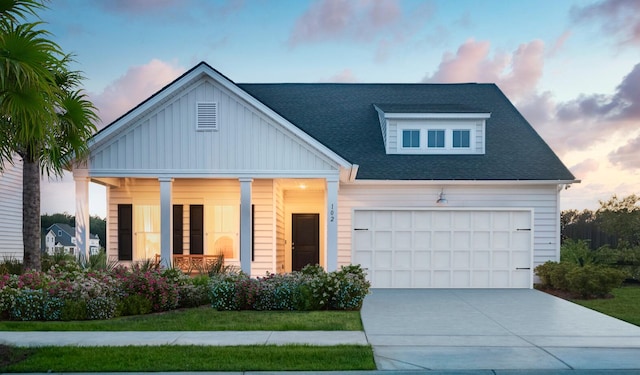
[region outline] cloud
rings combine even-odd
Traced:
[[[624,169],[640,169],[640,136],[630,140],[623,146],[610,153],[608,156],[609,160],[612,164],[616,165]]]
[[[308,10],[297,20],[289,39],[289,46],[296,46],[303,43],[315,43],[335,39],[346,39],[360,41],[371,41],[377,36],[397,23],[401,18],[401,10],[396,0],[363,0],[359,1],[347,0],[319,0],[312,4]]]
[[[345,69],[340,72],[332,76],[327,79],[322,81],[323,82],[332,83],[355,83],[359,81],[355,76],[351,69]]]
[[[606,120],[636,120],[640,119],[640,63],[635,65],[631,72],[624,77],[613,95],[597,94],[583,95],[562,105],[558,111],[559,118],[566,121],[576,121],[588,116],[593,119]]]
[[[547,53],[547,56],[552,57],[556,56],[564,47],[564,46],[568,39],[572,36],[572,32],[570,30],[566,30],[568,31],[563,32],[560,37],[557,38]]]
[[[571,167],[570,168],[571,172],[579,179],[583,178],[590,173],[598,170],[600,164],[596,159],[589,158]]]
[[[484,82],[495,83],[513,100],[524,96],[535,90],[538,82],[542,75],[544,64],[544,43],[538,39],[519,46],[517,50],[510,54],[504,53],[490,56],[491,46],[489,42],[470,39],[459,47],[455,54],[450,52],[445,53],[442,60],[434,74],[424,77],[423,82],[443,83],[460,82]]]
[[[604,0],[585,6],[574,6],[571,10],[570,14],[574,22],[584,24],[590,24],[594,22],[599,22],[603,34],[608,35],[612,35],[617,38],[619,44],[640,44],[640,2],[636,0]]]
[[[117,118],[125,113],[160,89],[183,73],[184,69],[166,62],[155,59],[144,65],[130,67],[125,74],[106,87],[102,93],[90,95],[93,103],[99,109],[99,113],[103,125],[107,125]]]
[[[105,10],[115,13],[120,13],[134,15],[139,15],[152,12],[159,11],[178,6],[182,6],[185,2],[182,0],[102,0],[97,3]]]

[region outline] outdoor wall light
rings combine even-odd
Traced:
[[[436,202],[437,205],[445,205],[449,202],[448,201],[445,197],[443,189],[442,189]]]

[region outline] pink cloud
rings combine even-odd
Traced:
[[[355,76],[351,69],[345,69],[340,72],[332,76],[325,80],[323,80],[323,82],[332,83],[330,82],[339,83],[355,83],[359,81]]]
[[[103,125],[107,125],[150,96],[183,73],[184,69],[162,61],[155,59],[144,65],[136,66],[131,67],[125,74],[106,87],[102,93],[91,95],[91,99],[99,110],[99,114]]]
[[[554,44],[551,47],[547,53],[548,56],[552,57],[554,56],[563,49],[565,44],[570,37],[572,36],[572,32],[568,30],[564,32],[563,32],[561,36],[555,40]]]
[[[620,44],[640,44],[640,2],[636,0],[604,0],[584,6],[576,6],[571,9],[571,16],[575,22],[580,23],[590,24],[594,22],[600,22],[603,33],[617,37]]]
[[[304,43],[310,43],[342,38],[361,41],[371,41],[382,32],[398,22],[401,17],[401,10],[396,0],[363,0],[359,1],[345,0],[317,0],[297,21],[289,39],[289,45],[294,46]]]
[[[423,82],[445,83],[458,82],[483,82],[496,83],[513,100],[534,91],[538,82],[542,75],[544,63],[544,42],[537,40],[521,45],[511,54],[499,54],[493,57],[490,56],[491,47],[489,42],[470,39],[459,47],[455,54],[449,52],[445,54],[435,73],[424,78]]]
[[[640,169],[640,136],[635,138],[628,141],[625,145],[610,153],[608,156],[609,159],[612,164],[617,165],[624,169]]]
[[[171,7],[183,5],[185,2],[182,0],[103,0],[99,2],[103,9],[116,13],[121,13],[137,15],[159,10],[163,10]]]
[[[600,163],[596,160],[591,158],[583,161],[571,167],[570,168],[571,172],[579,179],[583,179],[587,175],[592,172],[598,171]]]

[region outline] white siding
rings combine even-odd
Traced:
[[[534,267],[549,260],[556,260],[559,252],[559,212],[556,185],[531,186],[444,186],[444,193],[449,202],[446,207],[503,208],[512,208],[533,209],[534,224],[533,231],[534,239],[533,249]],[[352,216],[354,208],[437,208],[436,201],[441,190],[441,186],[397,185],[352,185],[341,185],[339,200],[338,233],[338,265],[345,265],[351,263],[352,227]]]
[[[0,258],[13,258],[22,260],[23,256],[22,223],[22,159],[16,156],[13,160],[14,166],[10,163],[6,163],[4,173],[0,175],[0,214]]]
[[[339,166],[287,129],[248,104],[231,92],[209,79],[204,79],[186,87],[180,93],[124,128],[121,133],[115,135],[101,144],[92,146],[89,168],[93,176],[142,176],[168,172],[177,175],[218,173],[229,175],[248,174],[252,173],[256,176],[265,175],[290,174],[293,170],[302,173],[324,173],[336,170]],[[218,131],[196,131],[196,102],[218,102]]]
[[[276,268],[274,271],[278,273],[283,273],[285,270],[285,248],[286,244],[285,235],[285,223],[284,200],[284,192],[279,183],[275,179],[274,184],[275,214],[276,248]]]

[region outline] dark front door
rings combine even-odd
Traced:
[[[292,270],[298,271],[308,264],[319,264],[319,214],[292,214]]]
[[[190,254],[203,254],[204,229],[203,226],[203,205],[190,205]]]

